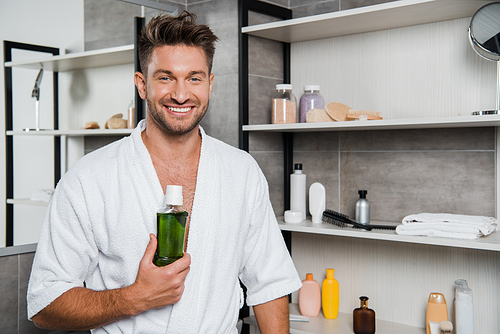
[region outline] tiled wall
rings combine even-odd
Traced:
[[[0,333],[13,334],[24,334],[53,333],[53,331],[38,329],[31,321],[27,320],[27,308],[26,297],[27,289],[34,252],[0,257],[0,289],[2,296],[0,299]]]

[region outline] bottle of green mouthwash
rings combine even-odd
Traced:
[[[152,262],[157,266],[162,267],[172,263],[183,256],[186,223],[188,214],[182,207],[183,203],[182,186],[168,185],[166,191],[163,207],[157,212],[157,246],[155,255]]]

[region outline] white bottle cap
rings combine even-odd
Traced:
[[[307,85],[305,86],[304,87],[304,91],[318,91],[320,90],[320,86],[318,85]]]
[[[167,185],[166,192],[164,199],[164,204],[171,205],[183,205],[182,186],[174,185]]]
[[[294,87],[290,84],[277,84],[276,86],[276,90],[292,90],[293,88]]]

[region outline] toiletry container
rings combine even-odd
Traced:
[[[431,293],[428,300],[426,316],[426,334],[439,334],[439,323],[442,321],[448,321],[448,314],[446,301],[444,295],[440,293]]]
[[[306,175],[302,171],[302,164],[297,162],[294,166],[294,173],[290,175],[290,211],[298,211],[302,212],[302,220],[306,219]]]
[[[360,307],[353,310],[353,330],[355,334],[375,334],[375,313],[372,309],[368,308],[368,301],[369,297],[363,296],[359,297],[360,301]]]
[[[128,129],[134,129],[135,127],[135,105],[133,100],[132,100],[128,107],[128,111],[127,126]]]
[[[295,97],[292,92],[292,84],[277,84],[276,87],[276,92],[272,99],[272,115],[271,120],[273,124],[297,123],[297,102]]]
[[[455,317],[455,334],[474,334],[474,314],[473,301],[472,290],[468,286],[467,281],[463,279],[459,279],[454,282],[456,286],[454,303]]]
[[[324,317],[327,319],[336,319],[338,315],[339,307],[339,285],[338,281],[334,277],[334,269],[326,269],[326,278],[322,284],[322,305]]]
[[[300,117],[299,119],[300,123],[306,123],[306,118],[307,112],[313,109],[320,109],[324,108],[324,102],[323,98],[320,93],[320,85],[306,85],[304,88],[304,92],[300,99],[299,105],[300,113],[299,111]]]
[[[321,306],[321,297],[320,286],[318,282],[313,279],[313,273],[306,273],[306,280],[302,280],[302,286],[299,291],[299,307],[300,311],[303,316],[310,316],[315,317],[319,314]]]
[[[322,215],[325,210],[326,206],[326,189],[322,184],[318,182],[314,182],[309,189],[309,210],[311,217],[312,223],[322,223]]]
[[[171,185],[167,185],[163,206],[157,213],[157,246],[153,261],[155,265],[162,267],[172,263],[183,256],[185,236],[185,230],[188,213],[182,207],[183,203],[182,186]]]
[[[359,198],[357,202],[356,201],[355,212],[355,216],[356,222],[361,224],[368,225],[369,225],[370,221],[370,205],[367,199],[366,198],[367,190],[358,190]]]

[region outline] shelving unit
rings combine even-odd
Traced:
[[[243,131],[280,132],[343,131],[368,130],[391,130],[414,129],[441,128],[478,127],[500,126],[500,115],[486,115],[482,116],[465,116],[445,117],[423,118],[390,119],[380,120],[335,122],[313,123],[268,124],[246,125],[242,127]]]
[[[339,312],[337,319],[325,319],[321,311],[317,317],[309,317],[309,321],[305,322],[291,321],[290,324],[290,333],[295,334],[321,334],[325,333],[346,334],[352,334],[353,332],[352,314],[344,313]],[[410,334],[425,334],[425,328],[420,328],[376,319],[376,333],[393,334],[397,334],[401,333]],[[300,315],[300,311],[297,304],[289,304],[289,313],[295,315]],[[244,323],[257,327],[257,322],[255,316],[249,316],[244,319]]]
[[[45,56],[40,58],[27,61],[15,61],[5,62],[4,67],[14,67],[32,69],[40,69],[42,66],[46,71],[61,72],[68,71],[120,65],[126,64],[130,64],[134,62],[134,45],[123,46],[110,48],[76,53],[71,53],[63,55],[53,56]]]
[[[414,236],[400,235],[396,234],[394,230],[383,230],[361,231],[357,229],[349,228],[341,228],[331,224],[323,223],[318,224],[310,222],[312,220],[306,220],[301,223],[295,224],[285,223],[282,217],[278,217],[279,228],[283,231],[339,236],[366,239],[390,241],[417,244],[442,246],[493,251],[500,251],[500,233],[493,233],[475,240],[450,239],[446,238],[419,236]],[[388,222],[379,222],[373,221],[372,224],[387,225],[393,225],[397,227],[398,223]]]
[[[242,33],[283,42],[291,43],[370,32],[449,20],[470,17],[481,7],[492,1],[460,0],[401,0],[382,4],[295,19],[244,27]]]
[[[47,203],[21,199],[13,198],[13,161],[12,142],[16,136],[50,136],[54,138],[54,174],[55,184],[66,170],[67,143],[69,137],[110,136],[125,136],[131,133],[133,129],[59,129],[58,88],[58,73],[63,72],[129,64],[135,64],[135,69],[139,70],[139,65],[136,59],[136,51],[135,44],[89,51],[59,55],[55,52],[51,55],[47,55],[45,49],[53,49],[40,46],[11,42],[5,42],[8,47],[5,55],[4,70],[10,74],[13,68],[33,69],[37,70],[41,68],[54,73],[54,130],[28,131],[12,128],[12,75],[6,76],[6,98],[8,107],[6,111],[6,136],[8,145],[7,174],[7,246],[13,245],[13,205],[17,204],[41,206],[46,206]],[[19,61],[12,60],[11,49],[17,48],[43,52],[43,56],[31,60]],[[136,119],[136,123],[143,118],[143,109],[142,100],[136,97]],[[143,24],[143,18],[135,18],[136,31],[140,31]]]
[[[241,34],[278,41],[287,44],[358,34],[464,18],[473,16],[478,9],[492,1],[432,0],[400,0],[366,7],[245,27],[241,29]],[[305,236],[299,239],[301,253],[298,257],[303,269],[318,270],[316,263],[327,263],[326,258],[335,257],[337,262],[342,264],[344,272],[351,268],[343,262],[344,257],[349,258],[349,264],[354,258],[364,264],[362,256],[362,240],[372,240],[385,251],[400,250],[411,250],[422,249],[423,256],[429,256],[429,246],[441,246],[444,254],[478,254],[476,250],[488,251],[481,256],[496,258],[500,248],[500,233],[496,232],[488,236],[473,240],[466,240],[398,235],[392,230],[373,230],[368,232],[349,228],[342,228],[325,223],[315,224],[308,220],[298,224],[289,224],[284,222],[282,217],[278,217],[279,228],[286,234],[294,233],[342,237],[342,246],[355,247],[359,254],[351,249],[330,255],[312,253],[318,249],[332,251],[341,249],[329,245],[329,241],[324,238],[314,238]],[[496,151],[500,142],[499,130],[500,122],[500,115],[475,116],[465,115],[463,116],[389,119],[371,121],[356,121],[317,123],[271,124],[242,124],[240,131],[247,134],[251,132],[271,132],[283,134],[284,180],[284,206],[286,211],[289,195],[289,175],[293,160],[293,133],[316,132],[360,131],[452,128],[481,127],[496,127]],[[340,314],[336,321],[326,320],[322,317],[312,318],[307,323],[291,322],[291,333],[352,333],[352,314]],[[377,332],[390,333],[424,333],[425,329],[385,321],[377,321]],[[379,282],[391,277],[384,273],[384,268],[388,272],[394,270],[392,260],[376,259],[377,263],[381,268],[372,279]],[[496,178],[497,214],[500,213],[500,182],[500,156],[497,151],[496,156]],[[475,261],[468,263],[470,270],[487,268],[485,263],[479,264]],[[318,247],[309,249],[304,240],[318,242]],[[246,317],[244,322],[256,326],[255,317]],[[300,314],[295,304],[290,306],[291,313]],[[426,293],[420,290],[411,297],[418,298]],[[352,277],[357,284],[364,279]],[[314,48],[314,43],[308,43],[308,48]],[[397,259],[395,265],[405,265]],[[420,313],[422,302],[415,302],[420,303],[417,309]],[[381,289],[389,293],[389,286]],[[399,224],[397,223],[378,222],[382,224]],[[309,257],[305,258],[304,252],[309,252]],[[310,266],[305,264],[309,261],[314,262]],[[291,74],[285,71],[285,78]],[[405,268],[407,274],[412,268]],[[399,310],[393,312],[408,314]],[[403,321],[411,321],[410,316]],[[483,291],[483,297],[489,293]],[[493,274],[493,280],[498,276]],[[408,244],[403,246],[396,243]],[[490,275],[485,271],[484,276]]]

